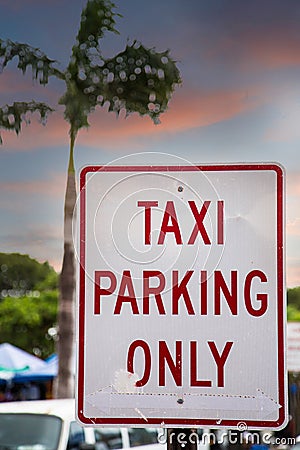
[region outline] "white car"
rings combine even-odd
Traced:
[[[147,444],[147,450],[164,450],[164,446],[158,443],[157,436],[157,429],[153,428],[93,428],[80,426],[75,419],[75,399],[64,399],[62,400],[51,400],[8,402],[0,404],[0,450],[104,450],[127,449],[134,446],[136,450],[142,446],[144,450]]]

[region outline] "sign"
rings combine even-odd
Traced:
[[[256,428],[281,428],[286,422],[286,382],[284,348],[285,322],[283,169],[275,164],[238,164],[232,165],[178,166],[91,166],[83,168],[80,174],[79,223],[79,282],[77,415],[82,424],[137,426]]]
[[[300,372],[300,322],[288,322],[287,325],[287,370],[293,372]]]

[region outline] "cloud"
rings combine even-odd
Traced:
[[[20,194],[24,195],[28,194],[32,195],[33,194],[55,197],[61,197],[65,187],[66,179],[65,174],[51,174],[50,179],[44,180],[25,181],[15,182],[0,182],[0,189],[2,193],[16,194]]]
[[[79,139],[79,143],[83,145],[98,146],[100,143],[110,147],[120,146],[121,143],[126,146],[137,140],[150,137],[162,137],[169,134],[175,134],[196,128],[203,127],[227,120],[251,109],[257,105],[258,100],[254,100],[248,97],[248,91],[240,90],[219,91],[209,92],[201,92],[181,89],[176,93],[168,111],[161,116],[161,124],[156,126],[146,117],[142,118],[137,116],[136,114],[126,119],[120,118],[116,121],[113,115],[104,114],[102,110],[91,117],[91,127],[85,132],[81,132]]]
[[[287,236],[293,236],[300,237],[300,212],[299,208],[300,200],[300,173],[295,171],[289,171],[287,177],[287,228],[286,226]]]
[[[299,249],[300,241],[300,213],[299,209],[300,199],[300,173],[296,171],[288,172],[287,179],[287,213],[286,224],[287,246],[287,253],[289,257],[288,261],[293,261],[293,256],[296,262],[299,258],[296,257],[297,253],[297,249]],[[297,268],[293,268],[293,264],[291,270],[294,275]],[[300,275],[298,278],[298,283],[300,286]],[[296,276],[295,279],[296,282]]]
[[[38,114],[37,113],[32,116],[32,119],[29,125],[23,124],[20,134],[18,135],[11,131],[1,131],[3,141],[2,150],[6,150],[25,151],[39,149],[49,147],[67,146],[69,142],[68,135],[68,124],[63,119],[62,114],[58,113],[53,113],[49,116],[46,126],[40,123]]]
[[[273,142],[289,142],[298,141],[300,138],[300,129],[299,124],[300,110],[300,106],[296,101],[295,103],[295,98],[298,98],[300,94],[299,89],[293,92],[294,97],[289,101],[281,99],[277,100],[276,104],[273,105],[274,112],[277,112],[273,121],[272,125],[268,127],[265,133],[265,137],[266,141]]]
[[[266,67],[271,69],[296,66],[300,65],[300,54],[299,50],[300,44],[300,38],[290,33],[288,29],[282,30],[275,29],[268,33],[264,32],[255,34],[255,36],[250,36],[248,40],[248,51],[249,61],[259,63],[260,67]]]
[[[298,258],[288,258],[287,265],[287,286],[290,288],[300,286],[300,259]]]
[[[293,171],[289,171],[287,179],[287,188],[288,196],[292,197],[290,196],[296,197],[300,196],[300,172]]]
[[[290,30],[266,27],[254,27],[248,31],[240,30],[240,34],[236,36],[230,36],[224,37],[215,49],[212,49],[206,54],[211,58],[227,57],[230,62],[244,71],[252,70],[273,69],[279,69],[287,67],[294,67],[300,65],[300,55],[299,51],[300,43],[299,35]]]
[[[300,217],[297,218],[291,221],[288,221],[286,227],[288,237],[289,236],[296,236],[300,237]],[[300,280],[299,281],[300,283]]]
[[[60,271],[61,269],[63,249],[63,232],[62,227],[55,227],[52,225],[48,224],[47,227],[41,227],[30,225],[30,228],[24,228],[22,234],[15,232],[3,234],[1,237],[1,251],[9,253],[14,252],[29,254],[31,257],[35,258],[41,262],[45,262],[46,260],[53,266],[56,271]]]
[[[29,90],[33,87],[29,85],[28,80],[23,77],[21,79],[20,77],[16,72],[7,70],[5,72],[0,74],[1,78],[0,91],[1,96],[14,95],[15,97],[18,92],[25,92]]]
[[[2,98],[9,99],[9,103],[16,101],[28,101],[34,98],[38,102],[40,97],[42,102],[46,98],[50,100],[55,100],[59,94],[57,90],[58,82],[51,76],[49,80],[49,83],[45,86],[32,78],[32,70],[30,66],[24,74],[19,70],[14,69],[14,63],[9,64],[3,71],[3,73],[0,72],[0,78],[1,82],[0,87],[0,94]],[[1,105],[3,104],[3,100],[1,99]]]
[[[237,0],[233,0],[228,3],[212,2],[206,13],[207,28],[211,39],[205,41],[206,56],[212,60],[222,60],[225,66],[238,67],[249,70],[273,69],[300,65],[300,56],[299,49],[300,45],[299,22],[300,12],[298,3],[293,0],[288,0],[284,2],[277,0],[263,2],[256,0],[249,2],[241,2]],[[197,20],[202,20],[199,15]]]
[[[94,146],[104,145],[109,148],[119,147],[121,141],[124,146],[130,146],[136,139],[159,136],[169,133],[174,134],[195,128],[208,126],[215,123],[224,121],[254,108],[262,101],[261,89],[255,87],[244,90],[236,90],[204,92],[179,88],[170,104],[169,110],[161,116],[161,124],[156,127],[148,117],[141,118],[134,114],[126,119],[122,115],[116,120],[114,113],[107,113],[104,109],[99,109],[89,117],[91,126],[87,131],[80,129],[78,143],[82,145]],[[4,149],[26,150],[43,147],[47,147],[50,142],[52,146],[68,145],[68,124],[64,121],[61,113],[54,113],[49,117],[47,125],[43,128],[37,121],[33,121],[29,126],[25,126],[17,138],[12,132],[3,132]]]

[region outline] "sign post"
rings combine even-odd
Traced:
[[[285,315],[284,260],[284,176],[282,168],[275,164],[234,164],[229,165],[175,166],[89,166],[82,169],[80,176],[79,221],[79,262],[77,417],[83,424],[137,426],[240,428],[242,423],[248,429],[268,428],[279,429],[286,423]]]

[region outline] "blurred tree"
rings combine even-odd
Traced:
[[[65,119],[69,123],[70,147],[67,182],[65,197],[64,226],[64,253],[60,284],[59,313],[58,317],[59,335],[58,345],[59,365],[58,379],[56,397],[70,397],[74,395],[74,383],[72,371],[74,320],[75,267],[72,233],[72,221],[76,198],[76,189],[74,163],[74,146],[79,129],[89,126],[88,115],[95,110],[96,106],[108,105],[108,110],[115,112],[118,116],[122,110],[127,115],[136,112],[142,116],[147,114],[155,123],[159,123],[159,116],[167,109],[168,103],[175,88],[181,81],[179,72],[168,51],[159,53],[154,49],[148,49],[136,41],[126,45],[125,50],[111,58],[104,58],[101,49],[101,42],[107,32],[118,33],[115,20],[120,15],[115,12],[116,5],[109,0],[89,0],[82,12],[80,26],[67,70],[62,72],[54,68],[55,61],[49,59],[39,50],[23,44],[0,40],[0,58],[3,68],[15,55],[19,60],[18,67],[24,72],[31,64],[34,78],[46,85],[49,77],[53,75],[63,79],[66,85],[66,90],[60,102],[65,108]],[[0,111],[0,128],[11,129],[19,133],[22,121],[26,120],[25,113],[38,111],[43,120],[52,109],[43,104],[35,104],[9,107],[5,105]]]
[[[21,297],[6,297],[0,303],[0,343],[7,342],[23,349],[40,357],[45,358],[52,354],[55,350],[55,334],[48,333],[48,330],[55,328],[57,317],[57,312],[58,294],[57,290],[54,290],[40,293],[39,297],[31,297],[27,296]]]
[[[287,320],[289,321],[296,322],[300,321],[300,309],[297,308],[293,305],[288,305],[287,308]]]
[[[58,286],[58,275],[48,262],[41,263],[27,255],[16,253],[0,253],[0,342],[8,342],[30,352],[42,357],[46,357],[53,353],[55,344],[55,333],[50,335],[47,330],[51,328],[55,329],[57,318]]]
[[[49,288],[54,289],[57,287],[57,282],[58,276],[54,270],[49,264],[49,262],[41,263],[27,255],[16,253],[0,253],[0,298],[4,295],[12,295],[7,291],[15,291],[16,294],[21,295],[25,295],[27,290],[43,290],[45,286],[48,290]]]
[[[37,283],[36,282],[35,289],[38,291],[45,291],[54,290],[58,289],[58,275],[55,271],[54,269],[47,274],[45,278]]]
[[[300,286],[293,288],[289,288],[287,291],[287,302],[289,306],[292,306],[300,311]]]

